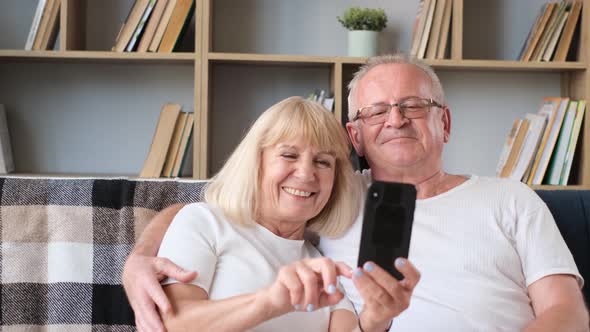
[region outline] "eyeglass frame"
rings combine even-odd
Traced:
[[[414,119],[422,117],[410,118],[406,117],[406,109],[399,109],[400,104],[409,99],[414,98],[424,101],[428,102],[429,105],[425,106],[428,108],[427,113],[429,112],[432,107],[444,108],[446,106],[436,101],[431,98],[409,97],[397,102],[398,103],[388,104],[380,103],[362,107],[358,109],[355,116],[351,121],[356,121],[360,119],[364,122],[366,118],[361,118],[361,114],[362,110],[376,106],[389,106],[389,110],[387,112],[387,116],[392,111],[394,107],[398,107],[401,116],[406,119]],[[415,112],[417,111],[412,111]]]

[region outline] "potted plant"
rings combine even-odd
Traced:
[[[387,17],[383,9],[377,9],[354,7],[346,9],[342,17],[337,17],[338,21],[349,31],[348,36],[348,52],[350,56],[368,57],[376,55],[378,51],[378,33],[385,28],[387,21]]]

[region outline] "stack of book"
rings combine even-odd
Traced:
[[[25,45],[25,50],[50,50],[54,49],[59,28],[60,8],[61,0],[39,0]]]
[[[582,1],[563,1],[559,3],[553,2],[545,4],[541,9],[533,26],[532,26],[518,57],[520,61],[558,61],[575,60],[580,32],[580,17],[582,9]]]
[[[117,52],[156,52],[169,53],[177,49],[181,46],[183,37],[189,29],[189,26],[194,28],[194,16],[195,0],[136,0],[129,13],[126,20],[118,34],[113,50]]]
[[[169,177],[176,177],[181,176],[181,171],[190,160],[191,141],[194,125],[194,113],[181,112],[181,105],[168,103],[163,106],[146,160],[140,173],[140,177],[148,178]]]
[[[528,113],[524,119],[516,119],[506,139],[496,168],[497,176],[515,179],[531,185],[547,184],[552,185],[567,185],[570,178],[574,156],[586,107],[586,100],[571,100],[567,98],[544,98],[540,108],[537,114]]]
[[[413,28],[412,40],[410,54],[418,58],[425,59],[443,59],[448,57],[449,37],[451,22],[453,0],[420,0]]]
[[[318,89],[320,90],[316,90],[309,95],[307,99],[318,102],[319,103],[323,105],[328,110],[333,112],[334,110],[334,101],[335,99],[332,93],[326,93],[326,91],[322,89]]]

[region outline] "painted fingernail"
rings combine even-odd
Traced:
[[[398,257],[395,261],[395,263],[396,267],[401,268],[405,265],[405,261],[403,259],[399,258]]]
[[[294,308],[296,311],[300,311],[301,309],[301,305],[300,304],[296,304],[295,303]]]
[[[334,284],[330,284],[327,288],[327,293],[330,294],[334,294],[336,291],[336,286]]]
[[[306,308],[307,312],[311,312],[314,311],[314,305],[312,304],[308,304]]]
[[[356,268],[354,272],[354,276],[356,277],[360,277],[364,274],[363,273],[361,268]]]
[[[372,263],[368,262],[366,262],[363,266],[364,269],[368,272],[372,272],[374,269],[374,265]]]

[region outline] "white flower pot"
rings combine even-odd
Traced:
[[[378,51],[378,31],[354,30],[356,31],[348,31],[348,55],[356,57],[369,57],[377,55]]]

